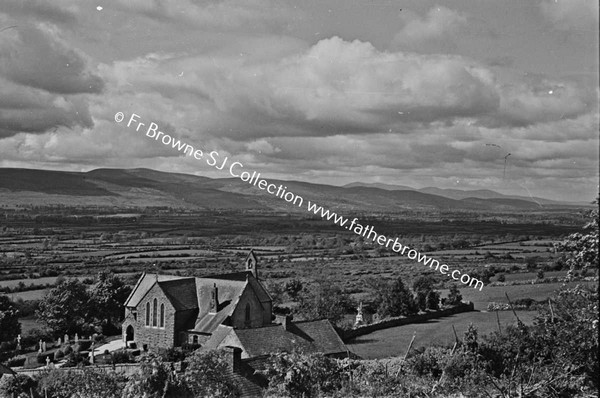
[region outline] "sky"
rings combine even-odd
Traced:
[[[57,170],[86,171],[98,168],[149,168],[221,178],[231,175],[153,140],[115,120],[115,113],[138,114],[143,122],[155,122],[163,132],[209,152],[214,150],[269,178],[341,185],[357,181],[427,187],[495,190],[504,193],[572,201],[591,201],[597,196],[599,167],[598,0],[405,0],[92,0],[2,0],[0,7],[0,166]]]

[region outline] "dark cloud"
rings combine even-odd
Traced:
[[[56,31],[49,27],[38,27],[22,23],[17,28],[5,31],[0,40],[0,137],[8,137],[21,132],[30,133],[41,133],[60,126],[71,128],[77,126],[92,127],[93,123],[88,107],[87,99],[84,94],[101,92],[104,84],[100,78],[89,71],[88,63],[83,54],[65,44],[58,36]]]
[[[53,95],[44,91],[28,87],[19,86],[0,78],[0,137],[8,137],[21,132],[30,133],[43,133],[49,130],[62,126],[71,128],[76,126],[93,127],[93,122],[86,101],[80,98],[67,98]]]
[[[60,94],[99,93],[103,87],[103,82],[99,77],[90,72],[83,54],[68,46],[58,38],[56,32],[50,29],[43,30],[32,26],[20,26],[10,35],[5,35],[0,45],[0,75],[9,80],[21,85],[45,90],[49,92]]]

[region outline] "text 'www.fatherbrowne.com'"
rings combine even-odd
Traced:
[[[458,269],[451,270],[449,266],[398,242],[398,238],[392,239],[374,231],[374,227],[369,225],[364,226],[358,222],[357,217],[351,220],[310,201],[305,202],[303,197],[288,190],[286,185],[273,183],[261,177],[260,172],[244,170],[243,164],[220,155],[218,151],[211,151],[207,153],[201,149],[174,137],[159,130],[158,124],[154,122],[144,123],[139,115],[132,113],[127,122],[127,128],[134,128],[136,132],[142,132],[149,138],[168,146],[187,156],[191,156],[198,160],[204,160],[210,166],[220,170],[227,169],[230,175],[286,201],[291,204],[302,208],[306,202],[306,210],[311,213],[353,232],[358,235],[371,240],[402,255],[406,255],[409,259],[414,260],[466,285],[483,290],[483,282],[467,274],[462,274]],[[114,118],[117,123],[125,121],[125,113],[117,112]]]

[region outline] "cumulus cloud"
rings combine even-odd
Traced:
[[[102,79],[90,72],[87,61],[84,54],[70,47],[60,39],[58,31],[48,26],[41,25],[37,26],[20,26],[10,31],[10,34],[5,36],[0,45],[0,75],[20,85],[36,88],[59,94],[96,93],[100,92],[102,88]]]
[[[90,93],[99,93],[103,86],[103,81],[89,70],[88,63],[84,55],[65,44],[54,29],[46,25],[35,26],[24,24],[14,29],[5,31],[0,42],[0,137],[7,137],[21,132],[41,133],[59,126],[73,127],[77,126],[90,127],[94,124],[87,107],[87,100],[80,95]]]
[[[394,42],[400,44],[414,44],[429,40],[444,38],[457,32],[467,21],[467,17],[463,14],[440,5],[431,8],[423,18],[413,12],[407,11],[402,14],[405,24],[401,30],[395,35]]]
[[[135,106],[135,110],[150,110],[180,133],[199,140],[215,137],[224,137],[243,142],[255,142],[268,137],[309,137],[390,133],[401,135],[416,131],[469,125],[492,128],[523,127],[568,119],[575,119],[591,111],[595,105],[594,90],[573,80],[548,79],[542,76],[516,77],[503,82],[486,66],[467,58],[450,55],[427,55],[403,52],[381,52],[367,42],[347,41],[335,37],[317,42],[311,47],[283,57],[242,57],[234,53],[188,54],[153,54],[100,67],[101,78],[107,82],[106,98],[110,98],[110,108]],[[96,112],[106,112],[106,100],[100,97]],[[111,115],[94,114],[109,120]]]
[[[567,30],[591,30],[597,32],[598,28],[598,16],[599,8],[598,1],[594,0],[545,0],[539,4],[542,11],[546,18],[555,25],[556,28]]]

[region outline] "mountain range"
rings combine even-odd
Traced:
[[[0,206],[36,205],[107,206],[122,208],[153,206],[183,207],[193,209],[215,209],[279,211],[302,210],[289,204],[282,199],[237,178],[214,178],[144,169],[98,169],[87,172],[53,171],[32,169],[0,168]],[[303,208],[305,212],[308,201],[336,211],[385,212],[405,210],[445,210],[516,211],[531,210],[549,207],[580,205],[539,198],[504,195],[490,190],[473,190],[443,189],[431,187],[416,189],[407,186],[372,183],[356,183],[340,186],[268,179],[268,183],[285,186],[285,190],[303,198]]]

